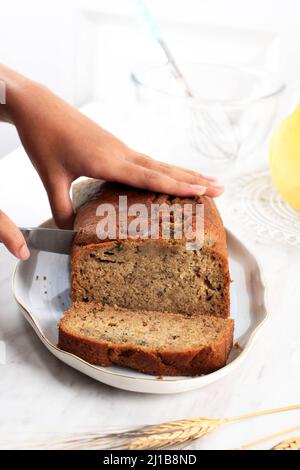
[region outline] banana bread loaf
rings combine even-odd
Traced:
[[[213,199],[203,196],[196,198],[181,198],[149,192],[113,183],[103,183],[90,200],[78,209],[75,224],[76,234],[72,255],[72,300],[87,302],[93,301],[134,310],[168,311],[176,313],[209,315],[227,318],[229,314],[229,288],[230,282],[225,230]],[[148,208],[153,204],[179,205],[190,204],[195,207],[198,202],[204,204],[204,243],[200,250],[186,250],[186,239],[164,239],[160,230],[158,239],[129,238],[121,240],[117,233],[115,239],[100,240],[97,235],[97,227],[100,217],[96,215],[98,206],[103,203],[110,204],[115,208],[118,222],[120,213],[119,196],[127,195],[128,207],[133,204],[143,204]],[[129,215],[127,222],[131,220]]]
[[[210,373],[225,365],[233,343],[233,320],[195,314],[191,315],[185,315],[176,313],[144,311],[138,310],[134,311],[91,302],[86,303],[76,302],[66,313],[59,323],[59,345],[62,349],[78,356],[90,363],[103,366],[108,366],[115,364],[129,367],[148,374],[161,375],[184,375],[193,376]]]

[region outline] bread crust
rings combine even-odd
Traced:
[[[226,233],[220,215],[213,199],[206,196],[201,196],[194,198],[181,198],[145,191],[119,184],[106,182],[102,184],[99,190],[91,199],[78,209],[74,227],[77,232],[73,246],[71,258],[71,280],[72,286],[71,293],[73,301],[79,300],[76,294],[80,289],[80,283],[77,274],[79,272],[80,258],[87,252],[96,248],[110,248],[117,242],[123,243],[139,242],[143,244],[144,240],[133,240],[129,238],[126,240],[119,240],[118,237],[114,240],[104,241],[99,240],[96,231],[97,224],[100,219],[96,215],[97,207],[102,203],[111,203],[115,208],[118,222],[119,210],[119,196],[127,195],[128,205],[139,203],[145,204],[150,213],[151,204],[161,204],[165,203],[172,204],[177,203],[182,204],[187,203],[191,204],[204,203],[204,244],[202,250],[213,254],[219,259],[226,282],[223,292],[224,306],[220,315],[225,318],[228,318],[230,314],[230,280],[228,262],[228,256],[226,242]],[[153,243],[164,244],[175,243],[173,244],[185,243],[186,239],[176,240],[167,240],[160,238],[157,240],[153,240]],[[193,226],[195,221],[193,218]]]
[[[59,341],[58,346],[65,351],[73,354],[92,364],[105,367],[111,366],[114,364],[128,367],[147,374],[161,376],[197,376],[213,372],[225,366],[228,356],[233,344],[233,336],[234,322],[230,319],[226,320],[226,323],[221,341],[211,346],[203,346],[198,348],[188,349],[181,351],[171,351],[167,349],[163,349],[159,351],[144,347],[138,347],[133,344],[117,344],[106,341],[90,338],[69,332],[65,325],[65,319],[71,310],[69,310],[62,319],[59,324]]]
[[[204,204],[204,247],[213,247],[215,251],[226,257],[228,256],[227,250],[225,230],[218,210],[213,199],[207,196],[201,196],[193,198],[182,198],[146,191],[115,183],[109,183],[105,182],[94,196],[77,210],[74,227],[77,232],[74,242],[74,247],[81,247],[93,244],[101,244],[107,242],[99,240],[96,230],[97,224],[100,218],[96,216],[97,207],[104,203],[113,205],[116,211],[117,223],[119,219],[119,196],[127,195],[128,206],[135,204],[145,204],[150,215],[151,204],[195,204]],[[185,243],[186,239],[184,237],[180,240],[173,240],[174,243]],[[169,241],[161,238],[157,240],[161,243],[168,243]],[[193,218],[193,229],[194,227],[195,218]],[[117,225],[117,233],[119,228]],[[117,235],[116,240],[119,240]]]

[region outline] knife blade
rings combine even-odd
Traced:
[[[45,228],[20,228],[21,232],[22,232],[27,243],[29,248],[35,249],[43,251],[56,253],[63,254],[70,254],[73,240],[75,236],[76,232],[72,230],[51,229]]]

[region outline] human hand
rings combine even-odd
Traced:
[[[71,228],[73,219],[73,208],[69,193],[71,183],[81,175],[109,181],[115,181],[137,187],[178,196],[192,196],[206,194],[213,197],[220,195],[223,191],[223,187],[217,184],[214,178],[206,177],[190,170],[160,162],[131,149],[117,138],[52,93],[44,87],[10,71],[14,76],[8,82],[7,107],[6,118],[16,126],[25,149],[40,176],[47,191],[54,218],[60,228]]]

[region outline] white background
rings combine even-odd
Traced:
[[[16,260],[0,246],[0,342],[0,361],[5,362],[1,350],[6,344],[6,363],[1,365],[0,381],[1,425],[0,433],[27,440],[31,432],[99,430],[109,429],[110,425],[134,426],[196,416],[221,417],[297,403],[299,399],[299,341],[300,333],[299,314],[300,294],[299,290],[300,260],[299,250],[290,246],[254,243],[254,232],[243,230],[242,224],[235,220],[236,233],[243,242],[250,246],[263,267],[269,292],[271,318],[245,362],[224,380],[201,390],[172,396],[140,395],[106,387],[57,361],[42,345],[29,325],[25,324],[13,298],[11,287],[11,273]],[[93,1],[49,0],[0,0],[0,61],[47,85],[76,106],[94,102],[84,108],[90,116],[121,134],[128,135],[128,121],[119,119],[111,110],[108,103],[119,104],[119,113],[127,106],[130,88],[129,73],[137,63],[160,60],[159,53],[137,20],[132,2],[128,0]],[[289,83],[300,81],[300,55],[299,0],[153,0],[149,2],[160,22],[171,46],[180,60],[211,60],[248,64],[277,72]],[[50,216],[50,208],[41,182],[20,147],[0,163],[0,206],[19,225],[37,225]],[[299,413],[287,413],[225,427],[196,443],[194,447],[206,449],[232,448],[299,423]],[[0,156],[19,144],[12,128],[0,123]],[[224,206],[222,216],[226,225],[233,226]],[[187,166],[196,164],[185,154]],[[276,440],[263,446],[268,449]],[[145,125],[141,119],[138,131]],[[102,108],[96,101],[104,102]]]
[[[45,84],[77,107],[92,100],[118,101],[120,108],[127,105],[128,94],[132,91],[130,87],[129,74],[138,64],[158,62],[161,58],[160,52],[139,20],[136,7],[132,0],[36,0],[12,0],[8,2],[0,0],[0,61]],[[193,61],[210,60],[224,62],[247,64],[279,73],[284,80],[294,83],[300,82],[300,55],[298,49],[300,42],[299,18],[300,14],[300,2],[295,0],[148,0],[148,4],[159,21],[171,47],[179,60]],[[17,134],[10,125],[0,124],[0,157],[18,145]]]

